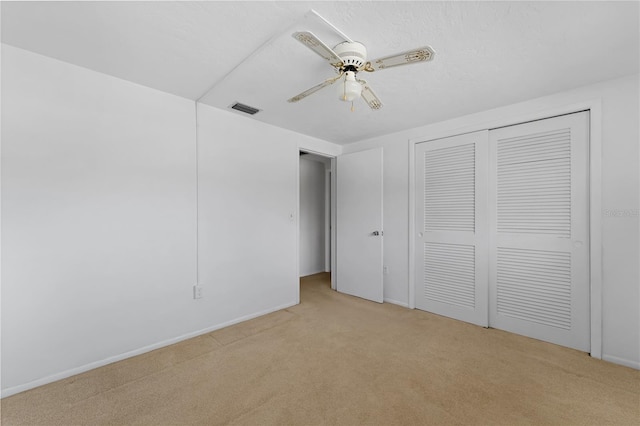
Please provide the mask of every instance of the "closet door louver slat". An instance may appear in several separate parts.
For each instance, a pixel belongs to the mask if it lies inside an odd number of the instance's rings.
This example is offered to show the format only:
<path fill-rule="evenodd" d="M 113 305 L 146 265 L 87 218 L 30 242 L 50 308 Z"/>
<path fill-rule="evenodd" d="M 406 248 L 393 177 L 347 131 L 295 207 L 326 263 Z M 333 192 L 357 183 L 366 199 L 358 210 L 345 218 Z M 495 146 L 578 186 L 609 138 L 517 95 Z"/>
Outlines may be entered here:
<path fill-rule="evenodd" d="M 424 152 L 424 194 L 423 198 L 424 206 L 424 229 L 428 231 L 445 230 L 474 231 L 475 223 L 475 143 L 451 147 L 446 147 Z"/>
<path fill-rule="evenodd" d="M 540 134 L 534 134 L 527 138 L 518 137 L 501 139 L 497 143 L 497 232 L 518 232 L 550 234 L 569 238 L 571 234 L 571 145 L 570 130 L 565 128 L 555 131 L 542 133 L 546 139 L 541 145 L 530 142 L 540 138 Z M 557 176 L 567 177 L 564 179 L 550 179 L 548 173 L 552 171 Z M 527 169 L 517 169 L 512 166 L 527 164 Z"/>
<path fill-rule="evenodd" d="M 497 311 L 502 314 L 567 330 L 571 329 L 571 257 L 569 253 L 503 248 L 497 248 Z M 556 279 L 549 280 L 549 276 Z"/>
<path fill-rule="evenodd" d="M 424 250 L 424 296 L 429 299 L 473 309 L 475 305 L 475 255 L 473 246 L 435 243 L 424 243 Z"/>

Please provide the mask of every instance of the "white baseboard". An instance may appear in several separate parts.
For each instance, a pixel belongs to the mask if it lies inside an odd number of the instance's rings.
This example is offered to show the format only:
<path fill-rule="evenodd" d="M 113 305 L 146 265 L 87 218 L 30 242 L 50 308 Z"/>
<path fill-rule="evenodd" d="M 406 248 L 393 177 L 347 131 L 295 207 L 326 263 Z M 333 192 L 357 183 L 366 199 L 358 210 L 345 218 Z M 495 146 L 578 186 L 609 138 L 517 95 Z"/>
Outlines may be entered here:
<path fill-rule="evenodd" d="M 297 305 L 297 302 L 280 305 L 280 306 L 244 316 L 219 324 L 179 336 L 121 354 L 90 363 L 23 384 L 2 390 L 0 394 L 0 398 L 4 398 L 25 391 L 97 368 L 119 361 L 149 352 L 164 347 L 204 334 L 223 328 L 293 306 Z"/>
<path fill-rule="evenodd" d="M 384 302 L 387 303 L 389 303 L 401 306 L 406 308 L 410 308 L 409 307 L 408 303 L 402 302 L 396 300 L 385 298 L 384 297 Z"/>
<path fill-rule="evenodd" d="M 614 356 L 608 355 L 603 354 L 602 359 L 602 360 L 621 365 L 639 370 L 640 370 L 640 362 Z"/>

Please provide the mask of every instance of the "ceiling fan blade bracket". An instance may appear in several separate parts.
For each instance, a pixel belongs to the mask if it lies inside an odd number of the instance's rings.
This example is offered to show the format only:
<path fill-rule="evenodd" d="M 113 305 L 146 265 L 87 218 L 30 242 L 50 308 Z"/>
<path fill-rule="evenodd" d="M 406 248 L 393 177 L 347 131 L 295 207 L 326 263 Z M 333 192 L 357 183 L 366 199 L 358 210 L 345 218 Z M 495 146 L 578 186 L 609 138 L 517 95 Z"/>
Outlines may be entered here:
<path fill-rule="evenodd" d="M 373 68 L 371 62 L 367 61 L 364 66 L 361 67 L 358 71 L 374 72 L 375 70 L 375 68 Z"/>

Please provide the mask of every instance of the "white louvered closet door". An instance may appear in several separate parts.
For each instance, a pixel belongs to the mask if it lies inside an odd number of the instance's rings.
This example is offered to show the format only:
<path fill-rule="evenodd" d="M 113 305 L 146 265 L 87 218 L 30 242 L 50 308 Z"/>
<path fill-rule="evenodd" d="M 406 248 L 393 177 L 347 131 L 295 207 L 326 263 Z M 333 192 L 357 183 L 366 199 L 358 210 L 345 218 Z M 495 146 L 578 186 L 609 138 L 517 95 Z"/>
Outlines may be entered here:
<path fill-rule="evenodd" d="M 489 302 L 490 326 L 584 351 L 590 350 L 589 326 L 588 223 L 588 113 L 584 112 L 498 129 L 490 132 L 490 204 Z"/>
<path fill-rule="evenodd" d="M 474 133 L 416 144 L 415 159 L 416 187 L 415 292 L 416 308 L 487 327 L 488 317 L 487 283 L 488 251 L 486 208 L 488 148 L 488 131 Z"/>

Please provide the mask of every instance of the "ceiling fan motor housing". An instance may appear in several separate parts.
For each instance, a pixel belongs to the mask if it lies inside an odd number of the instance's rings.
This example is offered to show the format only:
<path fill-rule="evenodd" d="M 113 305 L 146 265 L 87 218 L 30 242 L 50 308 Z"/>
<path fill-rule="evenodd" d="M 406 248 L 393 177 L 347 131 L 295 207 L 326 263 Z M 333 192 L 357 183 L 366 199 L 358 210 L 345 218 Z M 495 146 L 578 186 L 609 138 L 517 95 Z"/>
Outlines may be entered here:
<path fill-rule="evenodd" d="M 335 46 L 333 50 L 342 60 L 345 68 L 350 67 L 361 68 L 366 63 L 367 53 L 366 47 L 362 43 L 356 42 L 344 42 Z"/>

